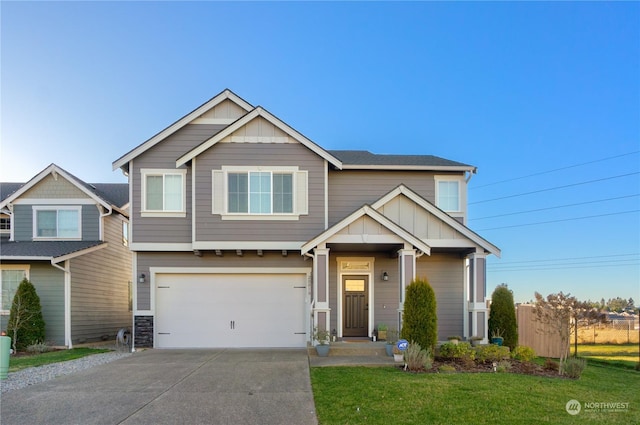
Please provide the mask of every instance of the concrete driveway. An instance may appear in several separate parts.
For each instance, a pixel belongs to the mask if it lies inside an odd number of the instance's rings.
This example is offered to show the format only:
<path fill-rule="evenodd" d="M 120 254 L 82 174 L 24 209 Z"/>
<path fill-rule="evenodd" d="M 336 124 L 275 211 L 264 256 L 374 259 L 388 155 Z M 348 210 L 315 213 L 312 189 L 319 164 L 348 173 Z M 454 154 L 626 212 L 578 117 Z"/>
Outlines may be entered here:
<path fill-rule="evenodd" d="M 305 349 L 257 349 L 253 350 L 223 349 L 217 350 L 149 350 L 106 364 L 2 395 L 0 421 L 4 425 L 51 424 L 126 424 L 318 424 L 310 382 L 308 358 Z"/>

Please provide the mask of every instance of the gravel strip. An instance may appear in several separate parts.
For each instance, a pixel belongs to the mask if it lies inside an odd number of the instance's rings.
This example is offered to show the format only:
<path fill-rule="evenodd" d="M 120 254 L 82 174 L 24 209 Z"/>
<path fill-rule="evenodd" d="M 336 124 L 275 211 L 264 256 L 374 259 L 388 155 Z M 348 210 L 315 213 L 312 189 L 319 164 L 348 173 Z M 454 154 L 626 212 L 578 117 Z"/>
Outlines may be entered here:
<path fill-rule="evenodd" d="M 7 380 L 0 380 L 0 388 L 1 394 L 50 380 L 60 376 L 69 374 L 114 361 L 131 355 L 131 352 L 122 352 L 115 351 L 90 355 L 82 358 L 35 367 L 28 368 L 15 372 L 9 372 Z"/>

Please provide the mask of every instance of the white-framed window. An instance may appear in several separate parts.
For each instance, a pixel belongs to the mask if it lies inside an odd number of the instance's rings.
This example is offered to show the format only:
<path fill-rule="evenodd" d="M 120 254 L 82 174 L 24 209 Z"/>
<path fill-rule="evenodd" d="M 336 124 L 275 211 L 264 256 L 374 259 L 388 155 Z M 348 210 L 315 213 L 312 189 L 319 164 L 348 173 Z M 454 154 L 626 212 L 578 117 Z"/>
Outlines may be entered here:
<path fill-rule="evenodd" d="M 223 170 L 213 170 L 213 213 L 222 215 L 224 219 L 297 219 L 299 215 L 307 214 L 307 170 L 298 170 L 298 167 L 260 167 L 259 169 L 246 167 L 223 167 Z"/>
<path fill-rule="evenodd" d="M 10 234 L 11 230 L 11 219 L 9 215 L 4 214 L 0 214 L 0 234 Z"/>
<path fill-rule="evenodd" d="M 142 181 L 142 216 L 173 216 L 184 217 L 186 214 L 186 169 L 169 170 L 165 169 L 141 169 Z"/>
<path fill-rule="evenodd" d="M 33 235 L 34 239 L 81 239 L 82 231 L 81 226 L 82 206 L 33 206 Z"/>
<path fill-rule="evenodd" d="M 462 212 L 461 187 L 461 182 L 457 179 L 444 179 L 436 178 L 436 205 L 441 209 L 447 212 Z"/>
<path fill-rule="evenodd" d="M 29 265 L 0 265 L 0 284 L 1 288 L 0 295 L 0 313 L 5 314 L 9 314 L 13 300 L 18 287 L 24 278 L 29 279 Z"/>

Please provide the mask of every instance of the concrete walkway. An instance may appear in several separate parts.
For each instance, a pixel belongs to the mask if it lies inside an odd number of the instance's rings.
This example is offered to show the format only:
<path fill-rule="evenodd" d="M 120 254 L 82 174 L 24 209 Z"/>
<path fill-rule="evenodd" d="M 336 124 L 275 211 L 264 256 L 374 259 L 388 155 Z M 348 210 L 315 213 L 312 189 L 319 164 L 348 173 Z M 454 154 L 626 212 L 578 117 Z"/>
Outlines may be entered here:
<path fill-rule="evenodd" d="M 148 350 L 111 363 L 4 394 L 1 401 L 0 421 L 3 425 L 44 424 L 52 425 L 93 424 L 153 425 L 166 424 L 317 424 L 317 420 L 309 375 L 309 360 L 305 349 L 278 350 L 272 349 L 241 350 L 226 349 L 222 350 Z"/>

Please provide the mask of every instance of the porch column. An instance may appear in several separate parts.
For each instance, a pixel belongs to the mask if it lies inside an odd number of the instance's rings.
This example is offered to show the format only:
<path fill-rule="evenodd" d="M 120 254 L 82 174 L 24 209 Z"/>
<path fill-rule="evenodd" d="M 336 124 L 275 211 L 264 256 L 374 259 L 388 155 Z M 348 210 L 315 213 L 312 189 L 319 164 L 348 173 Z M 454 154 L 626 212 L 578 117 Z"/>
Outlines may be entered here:
<path fill-rule="evenodd" d="M 313 326 L 323 330 L 330 330 L 329 286 L 329 248 L 314 248 L 314 254 L 315 260 L 313 270 Z M 316 343 L 312 340 L 312 344 Z"/>
<path fill-rule="evenodd" d="M 482 343 L 488 343 L 488 314 L 486 290 L 486 256 L 488 255 L 483 252 L 475 252 L 467 257 L 469 262 L 468 291 L 468 315 L 467 319 L 470 336 L 479 336 L 483 338 Z"/>
<path fill-rule="evenodd" d="M 412 247 L 405 245 L 405 247 L 398 251 L 399 283 L 399 295 L 398 318 L 398 330 L 400 330 L 402 326 L 403 315 L 406 292 L 406 287 L 415 279 L 416 273 L 416 251 Z"/>

